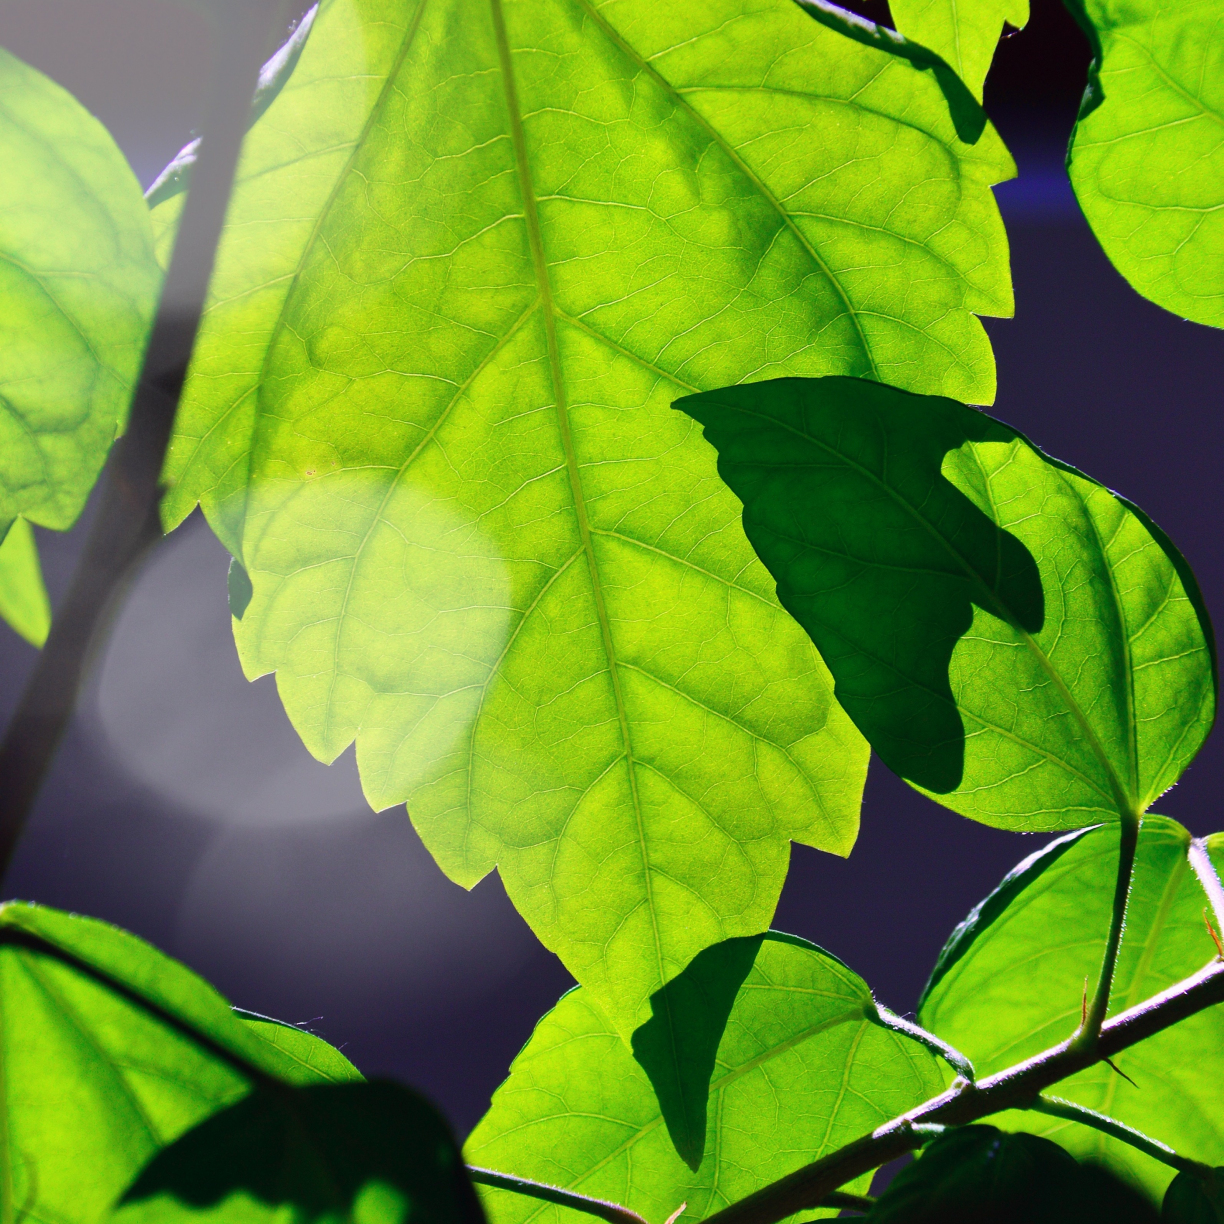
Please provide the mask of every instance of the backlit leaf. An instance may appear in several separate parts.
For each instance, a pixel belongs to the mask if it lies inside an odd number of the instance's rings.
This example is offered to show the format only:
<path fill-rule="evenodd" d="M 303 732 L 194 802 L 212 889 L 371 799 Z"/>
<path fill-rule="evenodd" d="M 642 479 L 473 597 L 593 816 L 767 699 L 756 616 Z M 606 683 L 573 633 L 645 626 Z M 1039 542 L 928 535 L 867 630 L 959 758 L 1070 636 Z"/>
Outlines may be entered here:
<path fill-rule="evenodd" d="M 236 1224 L 281 1224 L 291 1217 L 293 1224 L 406 1224 L 413 1220 L 435 1224 L 483 1224 L 483 1215 L 449 1128 L 431 1104 L 406 1087 L 386 1082 L 317 1085 L 272 1091 L 261 1089 L 201 1123 L 159 1154 L 145 1168 L 113 1217 L 115 1224 Z"/>
<path fill-rule="evenodd" d="M 980 102 L 983 86 L 1005 23 L 1017 29 L 1025 27 L 1029 18 L 1029 0 L 890 0 L 889 8 L 892 19 L 901 33 L 939 54 L 958 74 Z"/>
<path fill-rule="evenodd" d="M 1068 1038 L 1079 1024 L 1085 979 L 1096 981 L 1108 929 L 1118 850 L 1117 827 L 1105 826 L 1063 837 L 1020 864 L 956 931 L 940 958 L 918 1011 L 922 1024 L 967 1054 L 981 1076 L 996 1072 Z M 1101 1064 L 1059 1083 L 1057 1095 L 1118 1119 L 1193 1159 L 1214 1165 L 1224 1163 L 1224 1113 L 1220 1108 L 1220 1085 L 1224 1080 L 1224 1007 L 1215 1006 L 1117 1055 L 1114 1062 L 1134 1083 Z M 1188 862 L 1189 833 L 1173 820 L 1149 815 L 1142 822 L 1136 867 L 1109 1013 L 1134 1006 L 1202 967 L 1216 952 L 1202 917 L 1206 898 Z M 1079 1157 L 1098 1158 L 1129 1171 L 1157 1197 L 1172 1178 L 1174 1170 L 1095 1130 L 1043 1114 L 1010 1112 L 991 1119 L 1007 1129 L 1026 1129 L 1058 1141 Z M 1217 868 L 1224 866 L 1224 837 L 1215 834 L 1206 844 Z"/>
<path fill-rule="evenodd" d="M 4 1217 L 79 1224 L 100 1219 L 156 1150 L 211 1113 L 240 1099 L 250 1090 L 249 1081 L 224 1060 L 83 970 L 50 954 L 44 942 L 98 970 L 258 1068 L 294 1084 L 314 1084 L 361 1078 L 338 1052 L 309 1054 L 307 1046 L 325 1044 L 307 1034 L 264 1040 L 264 1023 L 245 1024 L 213 989 L 181 965 L 131 935 L 106 924 L 38 906 L 12 903 L 0 907 L 0 1081 L 4 1086 L 3 1126 L 0 1130 L 0 1185 Z"/>
<path fill-rule="evenodd" d="M 743 502 L 747 535 L 777 581 L 780 600 L 812 636 L 834 675 L 838 699 L 888 766 L 947 806 L 983 823 L 1029 831 L 1073 828 L 1126 811 L 1141 812 L 1178 779 L 1212 725 L 1216 695 L 1211 632 L 1194 578 L 1167 538 L 1138 509 L 1080 473 L 1045 456 L 1012 428 L 948 399 L 915 396 L 862 379 L 776 380 L 685 398 L 676 405 L 700 421 L 719 452 L 719 472 Z"/>
<path fill-rule="evenodd" d="M 0 544 L 0 615 L 20 635 L 37 647 L 41 647 L 46 640 L 51 618 L 50 602 L 43 581 L 37 546 L 32 529 L 26 520 L 17 517 Z"/>
<path fill-rule="evenodd" d="M 148 211 L 126 160 L 102 125 L 57 84 L 6 52 L 0 52 L 0 328 L 0 534 L 20 515 L 33 523 L 65 531 L 76 520 L 126 414 L 160 280 Z"/>
<path fill-rule="evenodd" d="M 1170 311 L 1201 323 L 1224 327 L 1224 15 L 1217 0 L 1069 0 L 1096 49 L 1088 87 L 1068 153 L 1069 172 L 1078 201 L 1110 260 L 1137 291 Z"/>
<path fill-rule="evenodd" d="M 745 947 L 753 960 L 738 988 L 714 1059 L 696 1069 L 709 1078 L 703 1158 L 695 1173 L 675 1151 L 653 1086 L 589 991 L 579 988 L 567 994 L 539 1025 L 465 1147 L 467 1161 L 625 1204 L 651 1221 L 662 1221 L 686 1202 L 685 1219 L 699 1219 L 927 1099 L 941 1083 L 933 1055 L 915 1041 L 883 1025 L 866 984 L 839 961 L 802 940 L 773 932 L 708 950 L 708 976 L 716 976 L 712 960 L 725 955 L 732 978 L 740 975 Z M 578 1213 L 483 1186 L 480 1191 L 493 1224 L 549 1219 L 580 1224 Z M 865 1189 L 869 1174 L 848 1187 Z"/>
<path fill-rule="evenodd" d="M 354 740 L 366 795 L 377 809 L 405 801 L 426 843 L 450 877 L 469 887 L 497 866 L 518 909 L 627 1034 L 649 1016 L 648 997 L 707 945 L 767 928 L 785 872 L 791 839 L 846 854 L 854 838 L 867 752 L 834 702 L 821 659 L 777 604 L 697 429 L 667 408 L 677 393 L 771 372 L 851 371 L 989 400 L 994 364 L 976 312 L 1011 311 L 1005 239 L 988 185 L 1013 173 L 1010 158 L 967 94 L 952 107 L 934 69 L 853 36 L 839 9 L 808 16 L 788 0 L 683 2 L 333 0 L 320 13 L 295 71 L 249 137 L 170 465 L 169 521 L 180 520 L 198 499 L 251 583 L 235 633 L 248 676 L 275 671 L 286 709 L 313 754 L 330 762 Z M 965 101 L 981 121 L 964 144 Z"/>

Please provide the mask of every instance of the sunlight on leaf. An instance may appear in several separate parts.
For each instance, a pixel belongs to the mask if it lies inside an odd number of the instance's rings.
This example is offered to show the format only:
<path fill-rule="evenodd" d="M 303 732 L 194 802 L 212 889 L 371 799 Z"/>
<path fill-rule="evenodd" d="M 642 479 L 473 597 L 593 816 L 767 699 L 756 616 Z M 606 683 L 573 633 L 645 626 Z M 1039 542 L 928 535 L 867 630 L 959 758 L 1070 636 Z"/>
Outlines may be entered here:
<path fill-rule="evenodd" d="M 1088 33 L 1096 52 L 1085 98 L 1068 153 L 1069 172 L 1079 203 L 1110 260 L 1138 292 L 1166 309 L 1199 323 L 1224 327 L 1224 15 L 1217 0 L 1070 0 L 1069 5 Z"/>
<path fill-rule="evenodd" d="M 50 627 L 51 607 L 43 580 L 37 545 L 32 529 L 26 520 L 17 517 L 0 545 L 0 616 L 19 634 L 37 648 L 44 644 Z"/>
<path fill-rule="evenodd" d="M 1078 1025 L 1085 978 L 1095 982 L 1104 948 L 1118 853 L 1117 829 L 1108 826 L 1066 836 L 1023 862 L 959 927 L 943 952 L 918 1010 L 921 1023 L 969 1055 L 982 1077 L 1000 1071 L 1070 1036 Z M 1123 1121 L 1189 1158 L 1211 1164 L 1224 1163 L 1224 1122 L 1219 1109 L 1219 1086 L 1224 1078 L 1224 1007 L 1216 1005 L 1116 1056 L 1115 1062 L 1134 1085 L 1102 1063 L 1059 1084 L 1057 1095 Z M 1173 820 L 1149 815 L 1142 822 L 1136 866 L 1109 1013 L 1134 1006 L 1204 966 L 1216 953 L 1202 916 L 1206 898 L 1187 860 L 1189 833 Z M 1136 1176 L 1153 1195 L 1162 1192 L 1174 1171 L 1123 1143 L 1073 1122 L 1034 1113 L 1009 1112 L 993 1118 L 1007 1129 L 1024 1129 L 1055 1139 L 1079 1158 L 1104 1159 Z M 1207 841 L 1216 869 L 1224 867 L 1224 836 L 1216 835 Z"/>
<path fill-rule="evenodd" d="M 127 411 L 161 279 L 153 254 L 151 221 L 132 170 L 105 128 L 59 85 L 0 49 L 0 325 L 0 533 L 19 515 L 38 525 L 66 531 L 77 518 Z"/>
<path fill-rule="evenodd" d="M 870 992 L 862 980 L 837 959 L 794 937 L 772 932 L 730 950 L 733 963 L 744 946 L 756 948 L 754 962 L 739 987 L 712 1064 L 699 1057 L 694 1072 L 709 1077 L 704 1156 L 696 1173 L 677 1155 L 652 1084 L 588 991 L 575 988 L 541 1021 L 465 1147 L 468 1161 L 621 1203 L 651 1220 L 664 1220 L 684 1201 L 684 1219 L 699 1219 L 925 1100 L 941 1081 L 933 1056 L 914 1040 L 880 1025 Z M 578 1224 L 587 1216 L 484 1187 L 480 1191 L 493 1224 L 505 1224 L 543 1217 Z M 865 1189 L 869 1174 L 846 1188 Z"/>
<path fill-rule="evenodd" d="M 323 1042 L 302 1032 L 266 1041 L 261 1035 L 267 1022 L 244 1023 L 206 982 L 132 935 L 104 923 L 37 906 L 11 902 L 0 908 L 0 1079 L 5 1091 L 5 1127 L 0 1132 L 0 1181 L 19 1217 L 73 1224 L 96 1220 L 127 1186 L 156 1150 L 217 1109 L 231 1104 L 249 1092 L 249 1082 L 223 1060 L 76 968 L 30 943 L 44 941 L 110 976 L 260 1069 L 299 1085 L 361 1078 L 339 1052 L 309 1052 Z"/>
<path fill-rule="evenodd" d="M 251 582 L 236 634 L 248 676 L 274 672 L 289 715 L 313 754 L 330 762 L 355 739 L 365 793 L 376 809 L 403 802 L 443 871 L 469 888 L 495 867 L 532 929 L 601 1000 L 625 1036 L 649 1016 L 649 996 L 708 945 L 769 926 L 793 839 L 844 855 L 854 842 L 867 750 L 836 704 L 820 657 L 778 605 L 696 427 L 667 409 L 676 394 L 768 373 L 850 371 L 988 401 L 994 394 L 994 361 L 977 313 L 1011 313 L 1006 240 L 989 185 L 1013 174 L 1012 160 L 989 125 L 964 144 L 935 71 L 841 33 L 849 19 L 832 9 L 814 21 L 790 1 L 500 0 L 484 3 L 337 0 L 321 11 L 295 71 L 249 137 L 169 467 L 168 523 L 200 503 Z"/>
<path fill-rule="evenodd" d="M 774 380 L 681 399 L 676 405 L 700 421 L 719 452 L 719 472 L 742 500 L 747 535 L 776 580 L 781 601 L 808 631 L 834 674 L 837 697 L 889 768 L 951 808 L 982 823 L 1028 831 L 1063 829 L 1142 810 L 1178 779 L 1211 727 L 1216 699 L 1212 634 L 1197 586 L 1182 557 L 1142 512 L 1094 481 L 1044 455 L 1012 428 L 948 399 L 916 396 L 861 379 Z"/>

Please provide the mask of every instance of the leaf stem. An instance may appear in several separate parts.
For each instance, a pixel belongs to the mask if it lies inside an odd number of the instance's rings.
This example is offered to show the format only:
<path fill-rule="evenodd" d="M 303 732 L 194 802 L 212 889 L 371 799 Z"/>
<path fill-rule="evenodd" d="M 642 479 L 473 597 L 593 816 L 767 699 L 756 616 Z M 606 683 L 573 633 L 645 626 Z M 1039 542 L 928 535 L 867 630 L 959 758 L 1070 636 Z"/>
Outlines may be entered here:
<path fill-rule="evenodd" d="M 958 1080 L 950 1089 L 841 1148 L 708 1217 L 703 1224 L 776 1224 L 791 1215 L 820 1205 L 829 1193 L 848 1181 L 918 1147 L 929 1139 L 929 1124 L 964 1125 L 1010 1108 L 1028 1108 L 1042 1091 L 1073 1074 L 1113 1056 L 1200 1011 L 1224 1001 L 1224 963 L 1216 958 L 1201 970 L 1151 998 L 1107 1020 L 1091 1048 L 1069 1039 L 1026 1061 L 972 1084 Z"/>
<path fill-rule="evenodd" d="M 584 1195 L 577 1192 L 526 1178 L 481 1167 L 468 1165 L 466 1169 L 471 1182 L 520 1194 L 599 1217 L 611 1224 L 647 1224 L 644 1218 L 628 1208 L 614 1202 Z"/>
<path fill-rule="evenodd" d="M 943 1059 L 964 1079 L 970 1083 L 975 1081 L 976 1075 L 972 1062 L 962 1053 L 934 1034 L 915 1023 L 899 1016 L 880 1004 L 876 1003 L 878 1018 L 883 1026 L 903 1034 L 919 1042 Z"/>
<path fill-rule="evenodd" d="M 1082 1025 L 1073 1038 L 1073 1044 L 1077 1049 L 1090 1050 L 1096 1046 L 1107 1014 L 1118 954 L 1124 930 L 1126 912 L 1135 861 L 1141 818 L 1133 813 L 1124 811 L 1121 815 L 1119 834 L 1119 856 L 1110 925 L 1098 981 Z"/>
<path fill-rule="evenodd" d="M 1206 838 L 1196 838 L 1191 841 L 1188 851 L 1189 862 L 1210 902 L 1217 929 L 1224 936 L 1224 888 L 1210 856 Z"/>
<path fill-rule="evenodd" d="M 1189 1172 L 1201 1178 L 1210 1175 L 1210 1167 L 1200 1162 L 1181 1156 L 1168 1146 L 1108 1116 L 1061 1098 L 1040 1095 L 1027 1107 L 1032 1111 L 1078 1123 L 1093 1128 L 1130 1145 L 1149 1156 L 1179 1171 Z"/>
<path fill-rule="evenodd" d="M 162 534 L 159 512 L 162 468 L 204 303 L 267 37 L 286 8 L 286 0 L 228 0 L 216 6 L 217 65 L 208 102 L 205 135 L 135 390 L 127 431 L 113 446 L 106 465 L 97 515 L 65 599 L 55 615 L 48 639 L 0 746 L 0 879 L 4 876 L 72 714 L 80 686 L 120 596 L 142 558 Z"/>

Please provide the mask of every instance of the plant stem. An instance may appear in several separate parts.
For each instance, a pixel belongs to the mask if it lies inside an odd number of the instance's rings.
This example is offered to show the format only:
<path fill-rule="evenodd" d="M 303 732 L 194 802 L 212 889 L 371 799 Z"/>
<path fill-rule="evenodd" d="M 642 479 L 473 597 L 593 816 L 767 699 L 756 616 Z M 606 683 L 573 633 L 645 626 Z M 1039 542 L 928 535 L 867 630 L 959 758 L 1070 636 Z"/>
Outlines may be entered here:
<path fill-rule="evenodd" d="M 942 1058 L 962 1077 L 971 1083 L 975 1081 L 976 1075 L 972 1063 L 965 1055 L 932 1033 L 913 1022 L 899 1016 L 877 1003 L 876 1008 L 878 1017 L 882 1025 L 908 1036 L 924 1045 L 938 1056 Z"/>
<path fill-rule="evenodd" d="M 1110 926 L 1098 981 L 1083 1024 L 1073 1039 L 1073 1044 L 1078 1048 L 1091 1050 L 1098 1040 L 1108 1009 L 1113 979 L 1125 922 L 1126 911 L 1135 860 L 1141 818 L 1133 814 L 1124 812 L 1120 819 L 1119 856 Z"/>
<path fill-rule="evenodd" d="M 1224 962 L 1217 959 L 1183 981 L 1106 1021 L 1091 1049 L 1070 1039 L 1022 1063 L 971 1085 L 962 1081 L 949 1090 L 827 1156 L 800 1169 L 707 1218 L 704 1224 L 775 1224 L 795 1213 L 813 1208 L 844 1183 L 924 1144 L 929 1136 L 920 1132 L 929 1123 L 964 1125 L 1009 1108 L 1028 1108 L 1039 1093 L 1068 1076 L 1113 1056 L 1207 1007 L 1224 1001 Z"/>
<path fill-rule="evenodd" d="M 1192 840 L 1188 852 L 1189 862 L 1210 902 L 1215 919 L 1218 933 L 1224 936 L 1224 888 L 1209 855 L 1207 839 L 1197 838 Z"/>
<path fill-rule="evenodd" d="M 1112 1118 L 1083 1106 L 1055 1097 L 1039 1096 L 1027 1107 L 1033 1111 L 1086 1125 L 1130 1145 L 1149 1156 L 1179 1171 L 1187 1171 L 1203 1178 L 1211 1172 L 1209 1166 L 1179 1155 L 1166 1145 Z"/>
<path fill-rule="evenodd" d="M 467 1173 L 473 1183 L 509 1191 L 596 1216 L 612 1224 L 647 1224 L 644 1218 L 628 1208 L 614 1202 L 583 1195 L 571 1190 L 481 1167 L 467 1165 Z"/>
<path fill-rule="evenodd" d="M 162 468 L 205 299 L 265 44 L 287 0 L 226 0 L 216 6 L 215 68 L 206 114 L 205 135 L 134 394 L 127 431 L 113 446 L 106 467 L 97 515 L 68 592 L 53 621 L 49 636 L 0 747 L 0 879 L 7 871 L 41 785 L 72 716 L 80 685 L 120 594 L 146 552 L 162 535 L 159 513 Z"/>

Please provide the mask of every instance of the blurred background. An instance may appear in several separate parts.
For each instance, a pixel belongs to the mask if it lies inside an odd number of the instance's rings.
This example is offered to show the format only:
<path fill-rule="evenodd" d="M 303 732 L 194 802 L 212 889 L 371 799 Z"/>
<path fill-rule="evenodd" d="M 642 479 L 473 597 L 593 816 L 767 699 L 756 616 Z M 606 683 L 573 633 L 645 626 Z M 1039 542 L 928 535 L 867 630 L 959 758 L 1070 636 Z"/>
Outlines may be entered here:
<path fill-rule="evenodd" d="M 90 681 L 4 892 L 117 922 L 191 965 L 242 1007 L 307 1025 L 340 1047 L 368 1074 L 390 1074 L 423 1088 L 446 1110 L 461 1138 L 474 1124 L 536 1021 L 573 982 L 518 918 L 494 874 L 468 893 L 444 879 L 399 808 L 375 815 L 363 802 L 350 749 L 330 770 L 309 758 L 281 709 L 271 677 L 246 684 L 233 647 L 226 598 L 227 555 L 196 514 L 155 553 L 135 585 Z M 1221 562 L 1220 393 L 1224 333 L 1179 320 L 1138 297 L 1109 266 L 1079 212 L 1063 171 L 1064 150 L 1083 88 L 1089 47 L 1057 0 L 1034 0 L 1031 24 L 1005 38 L 986 90 L 986 107 L 1016 156 L 1021 176 L 997 190 L 1012 244 L 1017 318 L 985 321 L 997 353 L 1000 390 L 994 413 L 1137 503 L 1168 531 L 1198 573 L 1209 607 L 1224 616 L 1224 566 Z M 1045 841 L 976 826 L 924 799 L 873 762 L 858 844 L 847 862 L 797 846 L 775 925 L 827 947 L 861 973 L 889 1008 L 911 1012 L 935 957 L 950 931 L 1011 866 Z M 195 133 L 209 70 L 207 30 L 196 13 L 174 0 L 0 0 L 0 44 L 67 87 L 109 127 L 145 186 Z M 1224 758 L 1213 738 L 1181 784 L 1157 806 L 1201 835 L 1223 826 Z M 34 660 L 35 651 L 0 624 L 0 717 L 8 718 Z M 66 535 L 38 532 L 52 601 L 64 591 L 82 536 L 81 527 Z M 887 23 L 887 6 L 874 0 L 850 7 Z"/>

